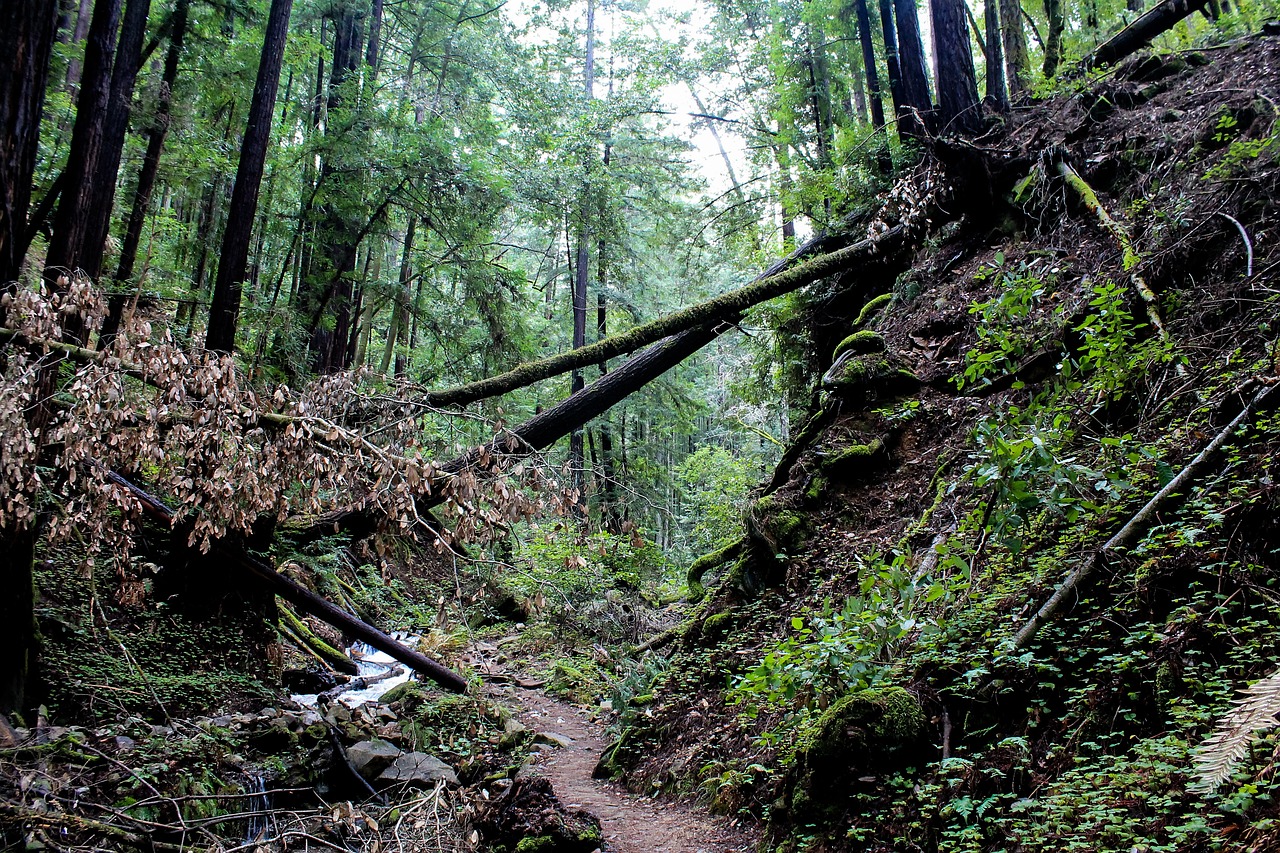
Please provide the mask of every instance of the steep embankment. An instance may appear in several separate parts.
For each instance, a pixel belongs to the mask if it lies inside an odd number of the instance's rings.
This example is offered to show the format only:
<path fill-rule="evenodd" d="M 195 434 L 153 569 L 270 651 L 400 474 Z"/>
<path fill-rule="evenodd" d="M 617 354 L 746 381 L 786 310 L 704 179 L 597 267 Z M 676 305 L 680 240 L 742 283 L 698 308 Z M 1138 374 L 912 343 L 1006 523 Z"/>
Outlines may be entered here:
<path fill-rule="evenodd" d="M 718 810 L 763 821 L 770 850 L 1264 850 L 1279 845 L 1270 742 L 1254 748 L 1224 785 L 1193 754 L 1238 689 L 1276 669 L 1280 622 L 1280 494 L 1276 490 L 1280 392 L 1264 396 L 1277 380 L 1276 132 L 1280 94 L 1280 41 L 1256 38 L 1181 56 L 1140 58 L 1051 101 L 1016 111 L 1005 126 L 973 144 L 938 146 L 953 193 L 949 220 L 897 281 L 867 281 L 856 269 L 808 300 L 804 326 L 815 401 L 773 481 L 747 514 L 743 542 L 675 643 L 669 667 L 607 763 L 633 785 L 704 794 Z M 1158 501 L 1151 499 L 1220 434 L 1225 440 Z M 1224 777 L 1234 767 L 1225 748 L 1217 756 Z M 1256 399 L 1236 428 L 1222 431 Z"/>

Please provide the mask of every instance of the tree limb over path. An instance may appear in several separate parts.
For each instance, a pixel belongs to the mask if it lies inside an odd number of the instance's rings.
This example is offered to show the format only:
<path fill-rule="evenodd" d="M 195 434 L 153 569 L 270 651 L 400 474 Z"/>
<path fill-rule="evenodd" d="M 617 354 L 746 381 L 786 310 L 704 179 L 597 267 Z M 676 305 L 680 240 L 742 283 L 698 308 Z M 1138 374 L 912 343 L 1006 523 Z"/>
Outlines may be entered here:
<path fill-rule="evenodd" d="M 736 321 L 742 312 L 757 304 L 794 291 L 847 267 L 853 262 L 875 255 L 886 247 L 899 245 L 907 228 L 900 224 L 851 245 L 803 260 L 822 243 L 829 243 L 832 238 L 824 236 L 814 239 L 785 259 L 780 260 L 746 286 L 578 349 L 521 365 L 505 373 L 452 388 L 428 393 L 425 401 L 432 406 L 461 406 L 510 392 L 542 380 L 634 351 L 695 326 Z"/>

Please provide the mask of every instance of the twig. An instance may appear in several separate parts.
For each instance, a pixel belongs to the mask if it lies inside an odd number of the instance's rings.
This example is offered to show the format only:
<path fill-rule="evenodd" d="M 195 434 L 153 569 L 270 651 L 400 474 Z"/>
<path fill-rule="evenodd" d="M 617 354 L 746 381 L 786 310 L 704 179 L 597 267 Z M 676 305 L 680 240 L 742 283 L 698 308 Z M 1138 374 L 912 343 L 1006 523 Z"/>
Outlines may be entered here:
<path fill-rule="evenodd" d="M 1245 244 L 1247 255 L 1247 263 L 1246 278 L 1251 278 L 1253 274 L 1253 261 L 1254 255 L 1252 242 L 1244 226 L 1237 219 L 1226 213 L 1220 211 L 1215 214 L 1222 217 L 1232 223 L 1239 232 Z"/>

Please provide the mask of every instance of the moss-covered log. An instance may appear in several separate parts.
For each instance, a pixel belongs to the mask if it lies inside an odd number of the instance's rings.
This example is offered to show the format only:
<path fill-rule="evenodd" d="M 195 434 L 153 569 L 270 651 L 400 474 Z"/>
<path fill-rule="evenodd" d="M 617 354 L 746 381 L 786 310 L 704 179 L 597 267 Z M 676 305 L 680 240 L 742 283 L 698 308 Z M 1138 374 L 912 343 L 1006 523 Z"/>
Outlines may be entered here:
<path fill-rule="evenodd" d="M 747 537 L 740 537 L 733 542 L 715 551 L 702 556 L 695 560 L 690 566 L 687 573 L 688 596 L 690 601 L 699 601 L 706 593 L 702 580 L 706 573 L 713 570 L 738 557 L 746 550 Z"/>
<path fill-rule="evenodd" d="M 305 649 L 313 654 L 334 670 L 347 675 L 354 676 L 358 674 L 358 665 L 350 657 L 321 638 L 294 613 L 288 607 L 281 607 L 279 610 L 282 627 L 286 627 L 296 640 L 304 645 Z"/>
<path fill-rule="evenodd" d="M 1089 54 L 1081 63 L 1082 70 L 1087 71 L 1114 64 L 1149 44 L 1154 38 L 1171 28 L 1184 18 L 1208 6 L 1211 0 L 1165 0 L 1151 8 Z"/>
<path fill-rule="evenodd" d="M 521 365 L 505 373 L 453 388 L 428 393 L 427 403 L 438 406 L 460 406 L 506 393 L 555 376 L 631 352 L 693 327 L 718 323 L 732 323 L 740 313 L 762 302 L 786 294 L 880 254 L 902 247 L 907 233 L 903 226 L 895 226 L 877 235 L 837 250 L 794 264 L 790 258 L 775 265 L 746 286 L 578 349 Z"/>

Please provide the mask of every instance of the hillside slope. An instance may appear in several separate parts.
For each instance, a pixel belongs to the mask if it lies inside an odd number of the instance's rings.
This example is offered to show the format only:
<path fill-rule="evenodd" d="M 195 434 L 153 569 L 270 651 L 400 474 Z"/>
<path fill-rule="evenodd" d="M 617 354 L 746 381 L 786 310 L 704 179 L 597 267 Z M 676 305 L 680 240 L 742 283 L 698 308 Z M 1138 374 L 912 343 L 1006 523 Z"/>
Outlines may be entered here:
<path fill-rule="evenodd" d="M 1260 36 L 1188 55 L 1139 58 L 1051 100 L 1016 112 L 1004 126 L 972 144 L 937 146 L 951 194 L 930 243 L 896 281 L 868 281 L 855 270 L 806 300 L 802 318 L 814 401 L 779 469 L 745 519 L 742 555 L 705 579 L 711 591 L 677 639 L 667 670 L 633 710 L 635 721 L 602 766 L 637 787 L 702 792 L 722 811 L 762 823 L 770 850 L 1268 850 L 1280 845 L 1272 737 L 1248 743 L 1238 764 L 1225 746 L 1198 768 L 1194 752 L 1240 690 L 1280 666 L 1279 393 L 1268 393 L 1277 381 L 1277 102 L 1280 98 L 1280 40 Z M 1243 411 L 1239 425 L 1145 514 L 1139 511 Z M 1032 619 L 1065 578 L 1090 568 L 1038 624 Z M 1085 182 L 1114 221 L 1110 231 L 1091 208 Z M 1149 310 L 1139 294 L 1145 284 L 1156 296 Z"/>

